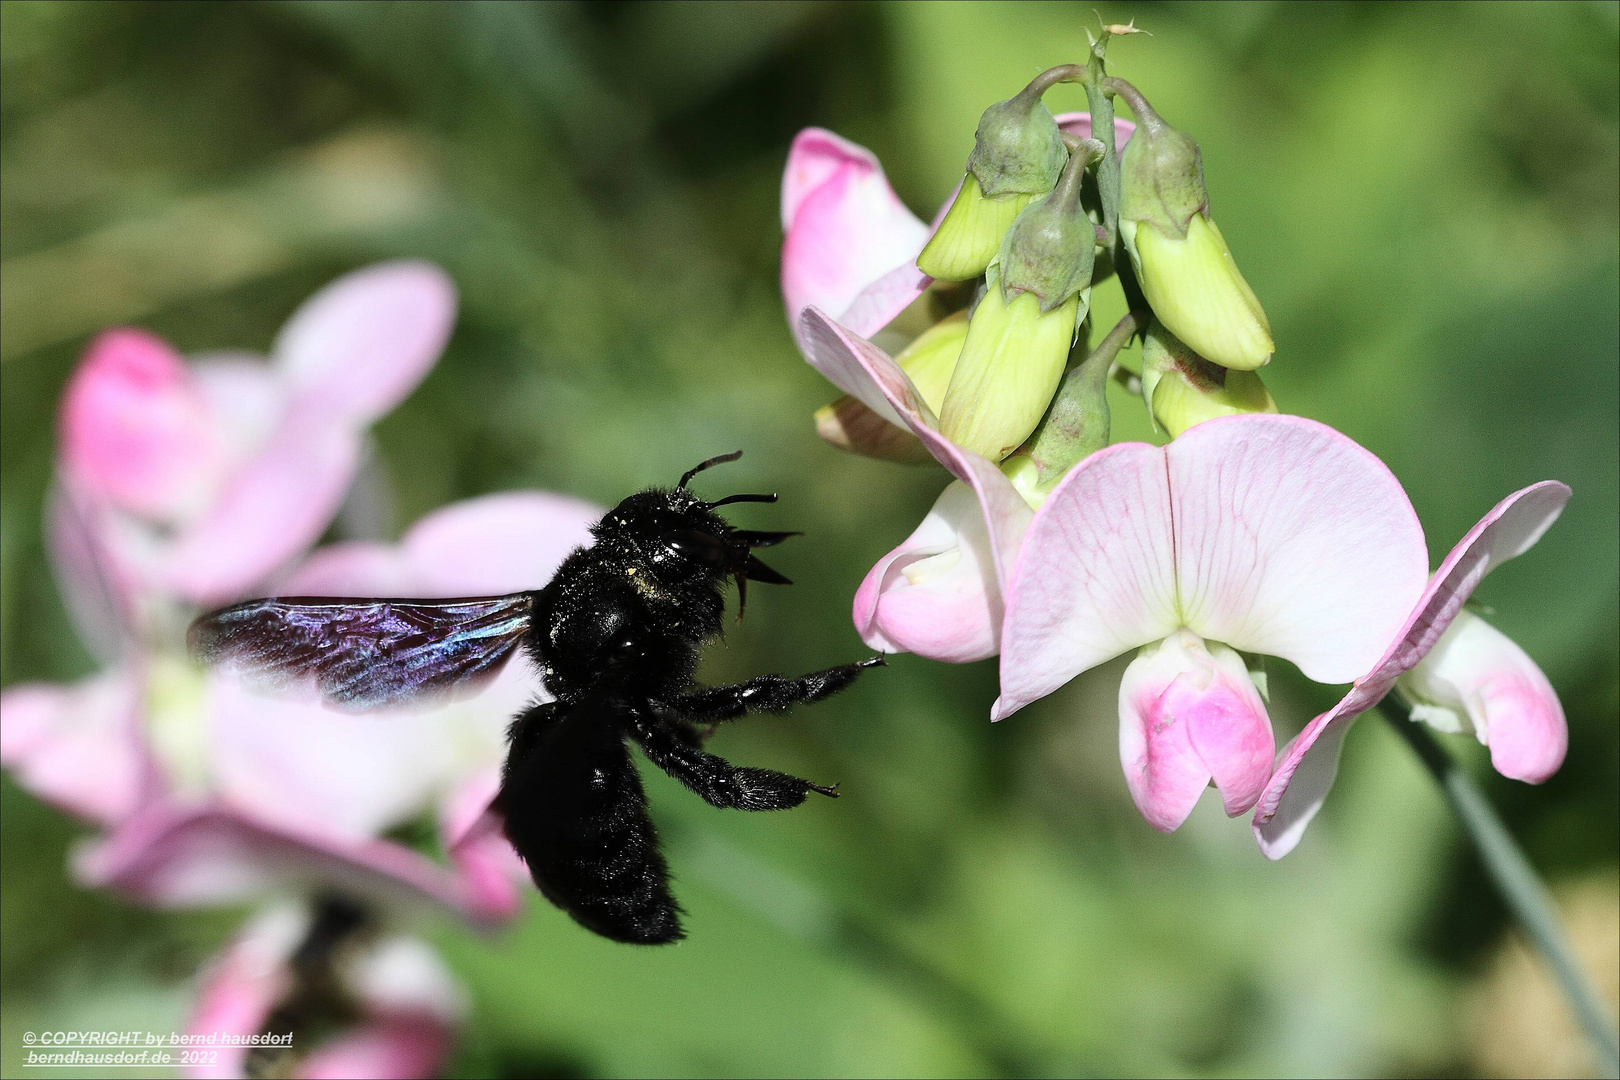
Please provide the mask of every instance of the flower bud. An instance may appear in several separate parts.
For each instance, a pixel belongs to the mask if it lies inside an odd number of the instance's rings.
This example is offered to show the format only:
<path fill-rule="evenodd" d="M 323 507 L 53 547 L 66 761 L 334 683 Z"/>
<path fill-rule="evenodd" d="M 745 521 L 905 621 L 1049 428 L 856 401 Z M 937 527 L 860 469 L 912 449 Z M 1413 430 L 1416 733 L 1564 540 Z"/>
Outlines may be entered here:
<path fill-rule="evenodd" d="M 1265 312 L 1235 264 L 1225 240 L 1210 216 L 1199 148 L 1191 138 L 1167 125 L 1133 87 L 1112 78 L 1107 84 L 1128 100 L 1140 123 L 1121 156 L 1121 233 L 1143 293 L 1158 319 L 1202 357 L 1225 367 L 1249 371 L 1268 363 L 1275 349 Z"/>
<path fill-rule="evenodd" d="M 886 420 L 857 399 L 847 395 L 816 411 L 815 418 L 818 436 L 835 447 L 865 456 L 909 464 L 934 460 L 913 434 Z M 938 415 L 969 328 L 966 310 L 954 313 L 923 332 L 895 358 L 911 380 L 927 407 Z"/>
<path fill-rule="evenodd" d="M 997 256 L 998 276 L 1004 296 L 1010 297 L 1017 292 L 1031 292 L 1039 299 L 1042 312 L 1049 312 L 1078 294 L 1086 298 L 1076 320 L 1084 317 L 1089 297 L 1096 245 L 1096 227 L 1081 204 L 1081 189 L 1087 163 L 1102 156 L 1103 146 L 1094 140 L 1079 140 L 1056 186 L 1048 195 L 1034 200 L 1020 213 L 1002 240 Z"/>
<path fill-rule="evenodd" d="M 1508 637 L 1465 609 L 1445 632 L 1432 650 L 1397 682 L 1401 694 L 1413 703 L 1411 716 L 1447 733 L 1472 733 L 1489 748 L 1493 765 L 1502 775 L 1532 783 L 1542 783 L 1560 767 L 1567 749 L 1567 725 L 1559 699 L 1540 668 Z"/>
<path fill-rule="evenodd" d="M 1015 97 L 992 105 L 982 114 L 962 185 L 942 223 L 917 258 L 917 265 L 925 274 L 940 280 L 969 280 L 985 272 L 1014 219 L 1032 199 L 1053 190 L 1069 156 L 1056 121 L 1041 100 L 1045 90 L 1058 82 L 1081 79 L 1085 69 L 1065 64 L 1042 73 Z"/>
<path fill-rule="evenodd" d="M 1043 311 L 1039 297 L 1026 291 L 1007 298 L 992 267 L 985 294 L 971 318 L 968 332 L 940 412 L 940 431 L 958 445 L 998 462 L 1025 441 L 1044 415 L 1061 378 L 1074 338 L 1083 300 L 1088 299 L 1089 290 L 1077 293 L 1049 311 Z"/>
<path fill-rule="evenodd" d="M 1245 413 L 1277 413 L 1278 408 L 1256 372 L 1224 368 L 1199 356 L 1155 319 L 1144 339 L 1142 389 L 1154 421 L 1175 438 L 1194 425 L 1215 417 Z"/>

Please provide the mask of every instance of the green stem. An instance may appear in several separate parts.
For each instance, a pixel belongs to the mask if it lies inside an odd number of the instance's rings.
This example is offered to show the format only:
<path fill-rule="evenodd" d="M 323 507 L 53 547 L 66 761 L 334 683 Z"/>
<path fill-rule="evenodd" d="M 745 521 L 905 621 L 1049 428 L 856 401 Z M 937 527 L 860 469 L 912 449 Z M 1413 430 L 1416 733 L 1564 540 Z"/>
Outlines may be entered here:
<path fill-rule="evenodd" d="M 1422 722 L 1412 722 L 1405 708 L 1391 695 L 1380 704 L 1380 711 L 1411 747 L 1436 780 L 1475 845 L 1494 884 L 1556 976 L 1597 1053 L 1605 1076 L 1620 1077 L 1620 1038 L 1608 1019 L 1606 1006 L 1577 963 L 1562 930 L 1551 896 L 1535 871 L 1471 776 L 1442 748 Z"/>

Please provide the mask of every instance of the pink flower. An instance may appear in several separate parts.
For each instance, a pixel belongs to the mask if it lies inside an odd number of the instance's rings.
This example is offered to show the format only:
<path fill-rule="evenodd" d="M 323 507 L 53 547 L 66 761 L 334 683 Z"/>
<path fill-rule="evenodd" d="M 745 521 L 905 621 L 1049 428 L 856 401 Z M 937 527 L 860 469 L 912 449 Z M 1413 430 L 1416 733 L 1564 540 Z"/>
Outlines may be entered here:
<path fill-rule="evenodd" d="M 428 944 L 404 934 L 376 932 L 354 909 L 328 902 L 313 909 L 299 903 L 263 910 L 209 967 L 186 1029 L 189 1037 L 200 1040 L 204 1062 L 185 1069 L 190 1076 L 226 1078 L 247 1075 L 251 1058 L 260 1057 L 253 1074 L 343 1078 L 414 1078 L 437 1074 L 447 1060 L 467 1006 L 465 993 Z M 310 1019 L 330 1021 L 332 1012 L 352 1014 L 335 1034 L 324 1034 Z M 237 1039 L 291 1036 L 285 1045 L 231 1045 Z"/>
<path fill-rule="evenodd" d="M 106 828 L 107 834 L 79 851 L 74 867 L 85 884 L 112 887 L 159 906 L 240 902 L 288 886 L 333 887 L 399 904 L 442 903 L 480 922 L 508 918 L 521 903 L 499 837 L 456 853 L 454 870 L 379 835 L 437 805 L 448 849 L 467 829 L 468 801 L 488 800 L 504 753 L 504 726 L 541 688 L 524 661 L 512 662 L 476 698 L 416 709 L 355 716 L 337 713 L 311 702 L 254 695 L 231 673 L 202 670 L 150 641 L 121 664 L 71 688 L 34 684 L 10 688 L 0 698 L 0 755 L 23 787 Z M 282 591 L 296 594 L 452 596 L 510 592 L 541 587 L 570 548 L 584 542 L 600 510 L 577 500 L 537 493 L 511 493 L 454 504 L 422 519 L 397 546 L 356 542 L 321 549 L 282 582 Z"/>
<path fill-rule="evenodd" d="M 1293 849 L 1322 804 L 1336 774 L 1342 741 L 1354 720 L 1395 688 L 1414 703 L 1412 718 L 1455 733 L 1470 729 L 1490 748 L 1493 764 L 1503 775 L 1533 783 L 1543 782 L 1561 765 L 1567 746 L 1567 729 L 1561 705 L 1543 673 L 1516 644 L 1462 607 L 1476 586 L 1495 567 L 1529 549 L 1555 521 L 1571 493 L 1566 485 L 1546 480 L 1509 495 L 1476 524 L 1441 563 L 1383 653 L 1334 708 L 1314 719 L 1285 749 L 1255 811 L 1253 830 L 1264 854 L 1278 859 Z"/>
<path fill-rule="evenodd" d="M 307 301 L 281 330 L 268 363 L 239 353 L 210 354 L 188 365 L 164 341 L 137 329 L 111 330 L 93 342 L 62 397 L 58 481 L 48 513 L 60 583 L 85 640 L 108 660 L 119 643 L 116 626 L 144 634 L 174 600 L 204 608 L 244 595 L 314 542 L 333 517 L 362 458 L 365 427 L 404 399 L 434 364 L 448 337 L 455 313 L 455 290 L 440 269 L 424 262 L 375 264 L 338 280 Z"/>

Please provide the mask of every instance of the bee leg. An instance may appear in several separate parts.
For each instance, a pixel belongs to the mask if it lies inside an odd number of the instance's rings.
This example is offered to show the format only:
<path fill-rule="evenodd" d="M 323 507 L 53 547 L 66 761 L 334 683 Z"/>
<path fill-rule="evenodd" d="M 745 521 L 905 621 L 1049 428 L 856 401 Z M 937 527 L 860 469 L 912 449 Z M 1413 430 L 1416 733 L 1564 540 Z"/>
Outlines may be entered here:
<path fill-rule="evenodd" d="M 835 798 L 836 789 L 772 770 L 738 766 L 696 747 L 697 733 L 661 717 L 638 720 L 631 730 L 632 736 L 651 762 L 716 807 L 757 811 L 787 809 L 800 805 L 811 790 Z"/>
<path fill-rule="evenodd" d="M 759 676 L 740 683 L 706 688 L 676 699 L 672 704 L 682 715 L 695 722 L 711 724 L 740 717 L 750 712 L 782 712 L 799 703 L 815 703 L 847 687 L 867 668 L 885 665 L 881 655 L 857 663 L 842 665 L 794 678 L 773 674 Z"/>

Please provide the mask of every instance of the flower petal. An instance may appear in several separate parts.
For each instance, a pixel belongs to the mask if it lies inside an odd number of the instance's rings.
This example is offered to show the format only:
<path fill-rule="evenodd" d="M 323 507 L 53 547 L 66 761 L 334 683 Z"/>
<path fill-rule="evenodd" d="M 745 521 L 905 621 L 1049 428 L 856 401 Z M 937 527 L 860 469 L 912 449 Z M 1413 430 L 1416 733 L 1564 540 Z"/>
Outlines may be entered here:
<path fill-rule="evenodd" d="M 1129 650 L 1163 638 L 1180 626 L 1175 600 L 1175 565 L 1169 484 L 1162 450 L 1144 443 L 1119 443 L 1084 460 L 1058 484 L 1028 528 L 1016 565 L 1003 629 L 1000 695 L 991 713 L 996 720 L 1055 690 L 1079 673 Z"/>
<path fill-rule="evenodd" d="M 152 518 L 171 520 L 199 505 L 206 495 L 209 462 L 215 457 L 214 431 L 205 399 L 177 353 L 164 340 L 138 329 L 124 328 L 104 332 L 91 345 L 64 392 L 60 415 L 62 467 L 82 489 L 127 511 Z"/>
<path fill-rule="evenodd" d="M 1560 701 L 1543 672 L 1517 644 L 1479 617 L 1463 610 L 1433 649 L 1404 678 L 1403 683 L 1423 704 L 1414 709 L 1413 720 L 1420 719 L 1420 710 L 1438 708 L 1451 712 L 1463 711 L 1479 741 L 1490 747 L 1493 765 L 1502 775 L 1532 783 L 1542 783 L 1561 767 L 1568 745 L 1567 725 Z"/>
<path fill-rule="evenodd" d="M 1057 114 L 1054 118 L 1060 129 L 1079 138 L 1092 138 L 1091 118 L 1089 112 L 1070 112 Z M 1122 152 L 1137 126 L 1131 121 L 1116 117 L 1114 121 L 1116 152 Z"/>
<path fill-rule="evenodd" d="M 500 768 L 493 766 L 470 776 L 448 794 L 440 807 L 440 840 L 482 907 L 494 917 L 514 917 L 522 908 L 524 887 L 530 879 L 528 870 L 504 835 L 500 818 L 490 807 L 500 785 Z"/>
<path fill-rule="evenodd" d="M 1409 670 L 1433 648 L 1483 577 L 1497 566 L 1531 548 L 1558 517 L 1570 494 L 1568 487 L 1555 481 L 1544 481 L 1509 495 L 1480 520 L 1445 558 L 1383 656 L 1330 711 L 1317 717 L 1285 748 L 1272 779 L 1256 808 L 1253 824 L 1257 841 L 1265 855 L 1276 860 L 1291 851 L 1321 806 L 1333 778 L 1344 733 L 1354 718 L 1380 701 L 1403 673 Z"/>
<path fill-rule="evenodd" d="M 457 306 L 455 287 L 441 268 L 423 261 L 399 261 L 374 264 L 339 278 L 306 301 L 283 326 L 272 352 L 301 405 L 360 425 L 386 414 L 410 393 L 436 362 L 451 333 Z"/>
<path fill-rule="evenodd" d="M 25 790 L 78 816 L 109 827 L 133 813 L 140 802 L 147 783 L 149 765 L 137 736 L 140 685 L 126 670 L 113 669 L 68 687 L 37 683 L 14 685 L 0 694 L 0 759 Z"/>
<path fill-rule="evenodd" d="M 995 655 L 999 648 L 1002 602 L 984 516 L 974 492 L 958 480 L 947 487 L 914 534 L 872 568 L 854 596 L 855 627 L 869 646 L 887 652 L 910 651 L 925 657 L 948 662 L 967 662 Z"/>
<path fill-rule="evenodd" d="M 874 154 L 823 129 L 811 128 L 796 136 L 783 176 L 782 215 L 785 234 L 780 278 L 790 324 L 797 329 L 799 312 L 813 305 L 842 316 L 852 311 L 868 288 L 876 286 L 856 312 L 858 334 L 873 334 L 919 296 L 930 280 L 915 269 L 915 259 L 927 238 L 928 229 L 894 194 Z"/>
<path fill-rule="evenodd" d="M 287 904 L 271 908 L 254 917 L 221 954 L 210 963 L 185 1028 L 192 1036 L 249 1036 L 263 1032 L 274 1007 L 292 990 L 294 980 L 288 962 L 309 926 L 309 914 L 301 905 Z M 190 1077 L 224 1079 L 242 1076 L 249 1046 L 228 1041 L 184 1071 Z"/>
<path fill-rule="evenodd" d="M 1420 524 L 1398 482 L 1378 458 L 1327 426 L 1296 416 L 1247 415 L 1217 418 L 1194 427 L 1166 447 L 1175 529 L 1177 586 L 1183 623 L 1200 635 L 1248 651 L 1280 656 L 1293 662 L 1309 677 L 1320 682 L 1346 682 L 1367 671 L 1392 639 L 1424 589 L 1428 560 Z"/>
<path fill-rule="evenodd" d="M 412 527 L 402 541 L 406 555 L 427 596 L 485 595 L 541 589 L 551 578 L 564 558 L 576 548 L 591 543 L 589 529 L 604 515 L 604 509 L 582 499 L 540 492 L 509 492 L 461 501 L 429 514 Z"/>
<path fill-rule="evenodd" d="M 119 530 L 115 511 L 101 501 L 74 490 L 74 481 L 60 474 L 47 493 L 45 509 L 47 552 L 59 592 L 80 639 L 95 657 L 109 664 L 120 660 L 140 625 L 141 576 L 138 552 L 130 550 L 132 537 Z"/>
<path fill-rule="evenodd" d="M 121 824 L 112 834 L 77 850 L 74 861 L 77 876 L 86 886 L 114 888 L 142 902 L 161 907 L 188 907 L 238 903 L 290 888 L 335 889 L 395 907 L 417 909 L 441 904 L 480 924 L 493 922 L 459 877 L 409 848 L 383 839 L 345 843 L 263 824 L 241 813 L 216 806 L 188 806 L 162 800 L 148 805 Z"/>
<path fill-rule="evenodd" d="M 335 514 L 360 461 L 361 440 L 357 431 L 316 413 L 294 409 L 260 453 L 230 477 L 205 516 L 181 531 L 163 559 L 163 579 L 169 587 L 197 606 L 208 607 L 239 598 L 316 540 Z"/>

